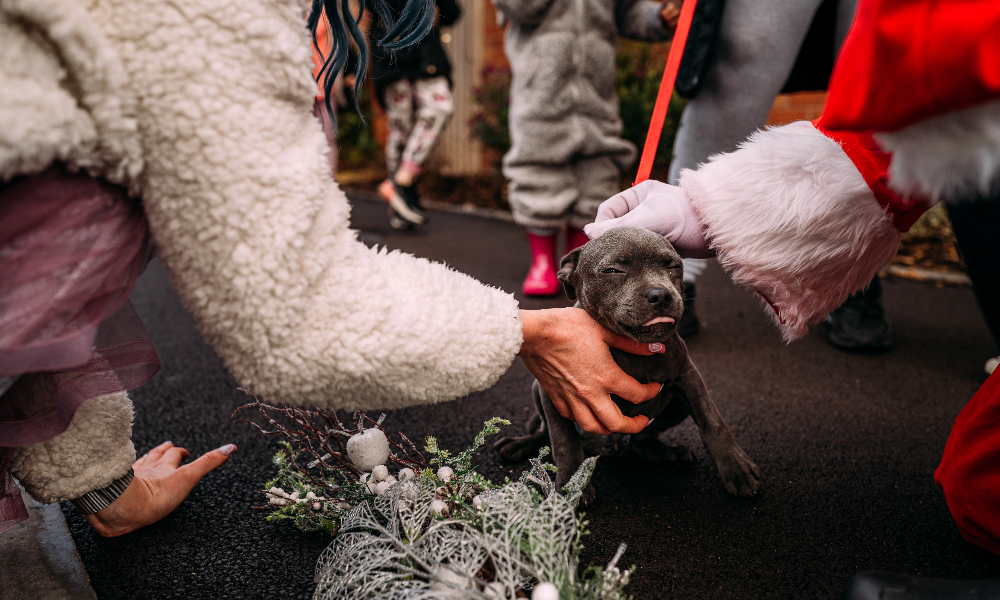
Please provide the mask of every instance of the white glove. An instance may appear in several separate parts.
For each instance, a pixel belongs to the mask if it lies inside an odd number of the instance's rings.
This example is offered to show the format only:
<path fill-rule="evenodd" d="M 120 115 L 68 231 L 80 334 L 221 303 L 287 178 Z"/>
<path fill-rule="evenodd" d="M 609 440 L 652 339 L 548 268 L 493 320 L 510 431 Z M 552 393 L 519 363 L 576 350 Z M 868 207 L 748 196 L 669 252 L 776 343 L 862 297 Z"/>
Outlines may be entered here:
<path fill-rule="evenodd" d="M 651 180 L 647 180 L 612 197 L 601 204 L 594 223 L 585 226 L 584 231 L 590 238 L 594 238 L 615 227 L 630 226 L 645 228 L 666 238 L 684 258 L 706 258 L 714 255 L 705 238 L 704 225 L 691 206 L 689 198 L 682 188 Z"/>

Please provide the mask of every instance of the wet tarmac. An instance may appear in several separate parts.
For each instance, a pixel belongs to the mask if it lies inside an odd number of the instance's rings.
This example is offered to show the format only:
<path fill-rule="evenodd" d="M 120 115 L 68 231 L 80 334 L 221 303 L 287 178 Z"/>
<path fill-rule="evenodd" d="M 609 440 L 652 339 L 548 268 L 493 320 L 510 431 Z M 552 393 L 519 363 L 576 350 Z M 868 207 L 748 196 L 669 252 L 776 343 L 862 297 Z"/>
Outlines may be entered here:
<path fill-rule="evenodd" d="M 756 500 L 740 500 L 727 496 L 690 421 L 667 433 L 668 439 L 691 446 L 699 460 L 696 469 L 677 471 L 627 456 L 601 458 L 595 477 L 599 501 L 586 512 L 592 534 L 585 538 L 584 562 L 606 563 L 622 540 L 630 545 L 622 562 L 638 569 L 628 590 L 637 598 L 837 598 L 850 575 L 869 568 L 948 578 L 1000 577 L 999 561 L 962 540 L 932 479 L 954 418 L 983 381 L 982 363 L 996 353 L 969 289 L 939 288 L 915 282 L 886 281 L 885 300 L 896 338 L 896 349 L 881 355 L 846 355 L 826 345 L 821 327 L 789 346 L 783 343 L 753 295 L 732 285 L 714 263 L 697 285 L 703 330 L 688 341 L 690 352 L 736 438 L 765 473 L 765 490 Z M 134 442 L 139 454 L 167 439 L 197 455 L 231 441 L 240 447 L 227 464 L 205 478 L 180 508 L 161 522 L 120 539 L 99 539 L 69 503 L 62 506 L 97 598 L 307 598 L 311 595 L 314 562 L 329 540 L 320 534 L 302 534 L 286 523 L 265 523 L 259 488 L 274 473 L 270 461 L 277 444 L 229 416 L 246 399 L 180 305 L 158 260 L 144 274 L 132 298 L 160 354 L 162 368 L 152 381 L 132 392 L 135 408 Z M 439 260 L 500 288 L 516 291 L 530 262 L 524 232 L 512 223 L 451 213 L 432 213 L 428 225 L 414 232 L 395 232 L 388 227 L 384 205 L 356 199 L 353 220 L 365 241 Z M 384 424 L 416 440 L 432 434 L 453 451 L 467 446 L 486 418 L 509 417 L 518 431 L 530 413 L 530 375 L 518 360 L 493 388 L 452 403 L 393 411 Z M 518 475 L 526 465 L 503 466 L 488 448 L 476 457 L 482 472 L 495 479 Z M 525 308 L 569 305 L 558 298 L 522 302 Z"/>

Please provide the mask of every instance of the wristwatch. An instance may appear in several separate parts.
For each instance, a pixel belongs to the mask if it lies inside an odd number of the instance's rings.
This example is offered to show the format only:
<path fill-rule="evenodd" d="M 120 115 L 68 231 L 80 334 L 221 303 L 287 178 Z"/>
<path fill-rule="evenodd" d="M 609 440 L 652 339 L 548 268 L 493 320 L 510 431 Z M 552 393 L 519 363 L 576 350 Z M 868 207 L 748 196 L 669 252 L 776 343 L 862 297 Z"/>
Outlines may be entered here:
<path fill-rule="evenodd" d="M 124 476 L 115 480 L 107 487 L 91 491 L 71 501 L 84 515 L 94 514 L 107 507 L 119 497 L 128 487 L 134 477 L 134 470 L 130 467 Z"/>

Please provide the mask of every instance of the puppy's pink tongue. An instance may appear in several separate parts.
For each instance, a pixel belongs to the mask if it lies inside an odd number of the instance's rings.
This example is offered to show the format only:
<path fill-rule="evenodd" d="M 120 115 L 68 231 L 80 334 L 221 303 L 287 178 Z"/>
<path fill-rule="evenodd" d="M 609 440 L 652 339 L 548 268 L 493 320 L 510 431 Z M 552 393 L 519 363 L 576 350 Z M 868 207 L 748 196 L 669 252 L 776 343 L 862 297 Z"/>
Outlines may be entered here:
<path fill-rule="evenodd" d="M 662 317 L 657 317 L 644 324 L 644 326 L 651 326 L 655 324 L 662 323 L 673 323 L 676 321 L 670 317 L 664 317 L 660 316 Z"/>

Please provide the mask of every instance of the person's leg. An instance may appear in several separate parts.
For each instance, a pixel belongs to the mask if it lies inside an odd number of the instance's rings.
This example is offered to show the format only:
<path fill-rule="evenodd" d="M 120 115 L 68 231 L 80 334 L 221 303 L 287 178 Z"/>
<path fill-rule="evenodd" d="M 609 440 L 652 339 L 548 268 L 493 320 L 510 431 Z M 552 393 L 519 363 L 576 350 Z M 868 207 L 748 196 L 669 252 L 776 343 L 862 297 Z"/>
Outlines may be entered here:
<path fill-rule="evenodd" d="M 532 258 L 532 265 L 521 289 L 526 295 L 535 296 L 553 295 L 558 293 L 556 239 L 558 230 L 563 226 L 579 195 L 577 189 L 572 167 L 568 165 L 506 164 L 504 172 L 510 181 L 508 195 L 515 221 L 527 229 Z"/>
<path fill-rule="evenodd" d="M 387 86 L 383 94 L 383 106 L 386 112 L 388 131 L 386 146 L 386 165 L 389 177 L 378 186 L 378 193 L 389 205 L 388 213 L 390 225 L 395 229 L 404 230 L 422 225 L 425 219 L 422 211 L 414 209 L 407 201 L 406 192 L 394 180 L 400 168 L 404 149 L 411 135 L 414 124 L 414 113 L 415 89 L 412 81 L 401 79 Z"/>
<path fill-rule="evenodd" d="M 996 345 L 1000 348 L 1000 263 L 997 259 L 1000 255 L 1000 238 L 996 235 L 1000 227 L 1000 198 L 981 198 L 946 205 L 959 248 L 962 253 L 978 304 Z M 998 357 L 987 362 L 987 371 L 992 373 L 1000 361 Z"/>
<path fill-rule="evenodd" d="M 619 162 L 610 156 L 577 158 L 572 165 L 574 177 L 579 194 L 572 206 L 567 227 L 565 253 L 583 245 L 589 239 L 583 231 L 584 226 L 594 221 L 601 203 L 622 190 L 622 170 Z"/>
<path fill-rule="evenodd" d="M 413 108 L 414 97 L 411 82 L 403 78 L 387 86 L 383 93 L 382 104 L 385 110 L 388 130 L 386 145 L 386 167 L 391 177 L 400 166 L 400 157 L 412 130 L 414 121 Z"/>
<path fill-rule="evenodd" d="M 404 187 L 411 187 L 439 138 L 441 133 L 454 111 L 454 104 L 448 80 L 444 76 L 431 79 L 421 79 L 414 82 L 414 92 L 416 111 L 413 127 L 402 152 L 400 165 L 395 174 L 395 182 Z"/>
<path fill-rule="evenodd" d="M 705 70 L 703 82 L 694 98 L 690 100 L 682 116 L 675 140 L 668 182 L 676 185 L 682 169 L 695 169 L 712 155 L 732 151 L 752 133 L 764 125 L 775 98 L 788 78 L 820 0 L 797 0 L 793 2 L 774 0 L 728 0 L 720 25 L 719 34 Z M 699 329 L 694 309 L 695 281 L 708 265 L 706 259 L 684 259 L 684 276 L 686 303 L 685 320 L 678 328 L 682 335 L 691 335 Z"/>

